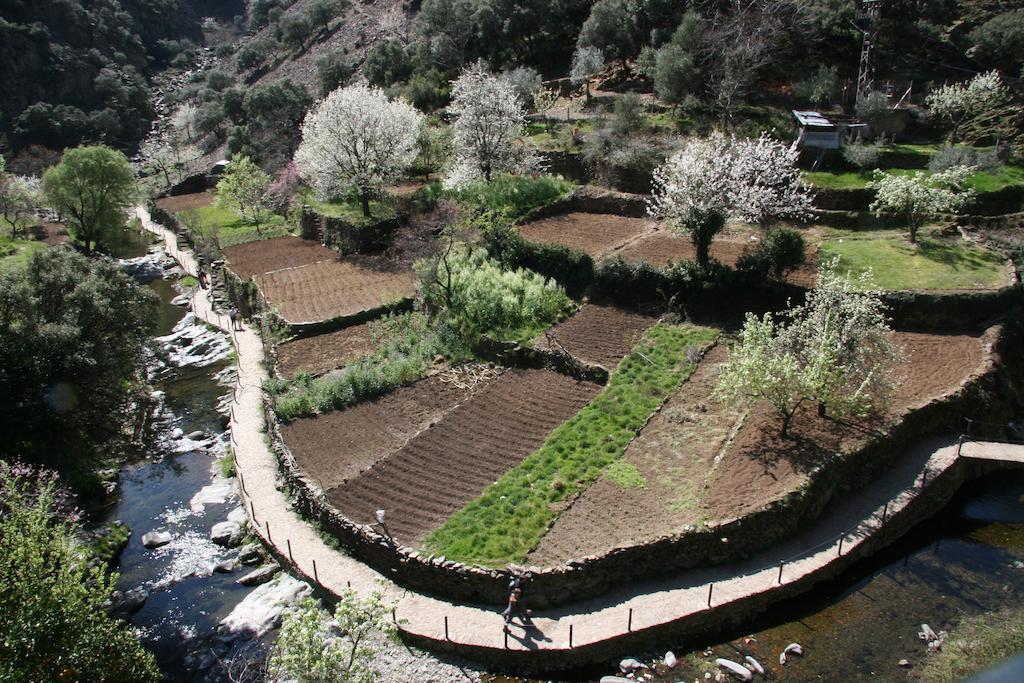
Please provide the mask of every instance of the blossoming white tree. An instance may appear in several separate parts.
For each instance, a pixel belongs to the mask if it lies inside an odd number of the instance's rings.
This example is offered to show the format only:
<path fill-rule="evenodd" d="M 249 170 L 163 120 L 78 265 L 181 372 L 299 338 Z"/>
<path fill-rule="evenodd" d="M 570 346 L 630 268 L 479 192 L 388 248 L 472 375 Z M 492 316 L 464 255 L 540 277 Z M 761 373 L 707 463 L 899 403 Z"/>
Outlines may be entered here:
<path fill-rule="evenodd" d="M 934 91 L 925 99 L 932 114 L 949 120 L 952 126 L 951 142 L 957 142 L 959 129 L 962 124 L 972 117 L 986 112 L 998 106 L 1006 99 L 1007 91 L 1002 83 L 998 73 L 994 70 L 987 73 L 979 74 L 969 81 L 944 85 Z"/>
<path fill-rule="evenodd" d="M 916 243 L 918 230 L 926 221 L 936 219 L 940 214 L 956 212 L 974 195 L 973 190 L 964 188 L 964 182 L 974 168 L 957 165 L 940 173 L 929 175 L 923 172 L 917 172 L 911 175 L 895 175 L 876 172 L 876 179 L 867 185 L 876 190 L 876 198 L 869 208 L 878 216 L 891 216 L 904 219 L 908 223 L 910 243 Z"/>
<path fill-rule="evenodd" d="M 655 170 L 652 196 L 648 205 L 648 213 L 666 219 L 672 229 L 678 232 L 689 234 L 695 247 L 697 263 L 704 267 L 708 265 L 711 242 L 724 226 L 731 207 L 731 192 L 733 166 L 731 141 L 719 132 L 707 138 L 691 138 L 660 167 Z"/>
<path fill-rule="evenodd" d="M 360 83 L 336 90 L 329 95 L 307 115 L 302 128 L 302 141 L 295 155 L 295 162 L 304 176 L 310 181 L 321 196 L 332 197 L 351 190 L 358 194 L 364 216 L 370 216 L 369 198 L 375 189 L 394 180 L 413 163 L 418 153 L 417 141 L 424 116 L 403 100 L 389 100 L 382 90 Z"/>
<path fill-rule="evenodd" d="M 538 160 L 522 141 L 525 131 L 525 109 L 511 86 L 506 80 L 489 73 L 483 63 L 479 61 L 463 70 L 457 81 L 452 82 L 452 103 L 447 110 L 457 117 L 453 129 L 456 152 L 456 162 L 445 183 L 448 187 L 456 187 L 481 178 L 489 183 L 496 173 L 523 173 L 536 166 Z"/>
<path fill-rule="evenodd" d="M 711 241 L 730 216 L 757 223 L 763 227 L 780 218 L 803 218 L 809 215 L 812 198 L 810 189 L 803 181 L 796 166 L 797 150 L 763 133 L 758 140 L 739 140 L 716 133 L 705 139 L 691 138 L 656 171 L 649 213 L 666 219 L 672 229 L 689 234 L 694 243 L 698 264 L 707 266 Z"/>
<path fill-rule="evenodd" d="M 837 274 L 838 261 L 834 260 L 820 268 L 818 284 L 809 293 L 805 304 L 792 308 L 777 320 L 768 314 L 761 318 L 749 313 L 739 339 L 721 373 L 716 395 L 730 402 L 766 400 L 782 417 L 781 436 L 786 438 L 792 418 L 804 403 L 817 402 L 819 415 L 830 414 L 834 417 L 865 416 L 888 397 L 893 389 L 892 370 L 900 356 L 885 318 L 885 306 L 878 291 L 874 291 L 870 270 L 855 278 Z"/>
<path fill-rule="evenodd" d="M 0 215 L 10 228 L 12 239 L 21 230 L 23 235 L 27 234 L 27 221 L 33 214 L 40 201 L 39 179 L 17 176 L 6 172 L 4 159 L 0 155 Z"/>
<path fill-rule="evenodd" d="M 809 216 L 812 203 L 812 193 L 810 188 L 803 180 L 797 165 L 799 150 L 795 142 L 787 145 L 763 132 L 757 140 L 745 139 L 733 141 L 733 168 L 731 190 L 735 213 L 745 221 L 759 224 L 762 228 L 766 228 L 774 221 L 785 218 L 804 219 Z"/>

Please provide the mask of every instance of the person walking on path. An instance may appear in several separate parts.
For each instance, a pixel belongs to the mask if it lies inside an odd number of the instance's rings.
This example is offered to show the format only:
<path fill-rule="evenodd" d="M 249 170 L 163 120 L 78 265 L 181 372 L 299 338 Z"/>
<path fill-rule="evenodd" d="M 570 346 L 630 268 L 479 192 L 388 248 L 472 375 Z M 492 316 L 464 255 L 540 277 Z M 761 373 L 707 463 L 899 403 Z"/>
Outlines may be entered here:
<path fill-rule="evenodd" d="M 509 588 L 510 592 L 506 609 L 502 612 L 506 626 L 511 623 L 512 619 L 518 615 L 521 619 L 524 625 L 531 623 L 532 612 L 525 607 L 525 603 L 523 599 L 523 579 L 518 575 L 513 575 L 510 581 Z"/>
<path fill-rule="evenodd" d="M 198 282 L 201 289 L 209 289 L 209 278 L 205 266 L 201 265 L 198 268 Z"/>
<path fill-rule="evenodd" d="M 229 317 L 231 324 L 232 331 L 242 331 L 241 322 L 240 310 L 236 307 L 232 307 L 229 311 Z"/>

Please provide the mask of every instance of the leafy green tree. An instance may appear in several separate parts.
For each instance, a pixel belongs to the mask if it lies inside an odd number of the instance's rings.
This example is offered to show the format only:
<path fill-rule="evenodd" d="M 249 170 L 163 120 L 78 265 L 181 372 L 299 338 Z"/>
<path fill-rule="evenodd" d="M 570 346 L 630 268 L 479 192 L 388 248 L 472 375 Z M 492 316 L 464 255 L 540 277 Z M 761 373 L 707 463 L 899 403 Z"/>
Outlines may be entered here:
<path fill-rule="evenodd" d="M 592 46 L 600 49 L 606 59 L 617 60 L 624 65 L 627 59 L 637 54 L 640 48 L 636 13 L 629 0 L 599 0 L 592 6 L 590 14 L 582 26 L 576 47 Z"/>
<path fill-rule="evenodd" d="M 386 40 L 375 45 L 367 55 L 362 68 L 364 74 L 371 85 L 386 87 L 398 82 L 406 80 L 412 74 L 413 68 L 412 62 L 402 45 L 398 41 Z"/>
<path fill-rule="evenodd" d="M 313 99 L 304 85 L 285 78 L 254 86 L 247 91 L 243 105 L 245 113 L 250 147 L 249 154 L 263 166 L 269 168 L 276 167 L 290 160 L 301 139 L 301 126 L 306 115 L 313 103 Z"/>
<path fill-rule="evenodd" d="M 116 264 L 103 260 L 89 259 L 70 250 L 54 248 L 33 253 L 25 268 L 0 276 L 0 396 L 0 424 L 4 425 L 4 439 L 0 441 L 0 458 L 20 458 L 66 471 L 87 466 L 91 454 L 118 436 L 132 397 L 133 381 L 144 362 L 144 347 L 156 321 L 156 296 L 135 284 Z M 80 454 L 73 460 L 64 459 L 67 452 Z"/>
<path fill-rule="evenodd" d="M 716 394 L 729 402 L 766 400 L 782 416 L 781 437 L 787 437 L 792 418 L 803 404 L 817 402 L 820 416 L 828 413 L 837 418 L 855 416 L 862 417 L 884 402 L 893 389 L 891 374 L 899 355 L 885 317 L 885 306 L 879 292 L 873 290 L 871 274 L 867 271 L 857 278 L 840 276 L 835 272 L 838 260 L 822 266 L 818 282 L 803 305 L 788 310 L 778 319 L 767 313 L 761 318 L 749 313 L 728 361 L 722 369 Z"/>
<path fill-rule="evenodd" d="M 668 44 L 658 50 L 655 59 L 653 80 L 656 93 L 666 103 L 676 105 L 683 103 L 687 95 L 691 93 L 697 80 L 698 71 L 690 54 L 683 48 L 673 44 Z"/>
<path fill-rule="evenodd" d="M 335 607 L 333 616 L 321 610 L 316 600 L 308 598 L 299 603 L 296 609 L 286 615 L 271 656 L 269 671 L 278 680 L 287 680 L 299 683 L 372 683 L 380 679 L 373 667 L 377 651 L 372 636 L 379 634 L 391 639 L 397 639 L 397 627 L 391 619 L 391 607 L 384 602 L 382 593 L 376 592 L 361 600 L 353 590 L 343 591 Z"/>
<path fill-rule="evenodd" d="M 973 57 L 992 68 L 996 68 L 1016 74 L 1024 62 L 1024 8 L 1018 8 L 996 15 L 970 32 L 970 39 L 974 44 L 971 51 Z"/>
<path fill-rule="evenodd" d="M 49 204 L 62 215 L 73 238 L 84 246 L 86 253 L 92 253 L 94 246 L 109 242 L 123 229 L 126 217 L 125 212 L 136 199 L 136 187 L 132 168 L 124 154 L 104 146 L 70 148 L 65 152 L 60 163 L 46 172 L 42 180 L 42 190 Z"/>
<path fill-rule="evenodd" d="M 591 95 L 590 90 L 590 79 L 604 68 L 605 57 L 599 47 L 589 46 L 578 46 L 573 55 L 570 73 L 571 79 L 574 85 L 584 84 L 586 103 L 590 102 Z"/>
<path fill-rule="evenodd" d="M 346 54 L 340 50 L 335 50 L 320 56 L 317 60 L 317 76 L 321 95 L 325 96 L 345 84 L 355 71 L 355 66 L 351 64 Z"/>
<path fill-rule="evenodd" d="M 0 631 L 0 681 L 28 681 L 91 680 L 117 682 L 155 681 L 160 678 L 153 656 L 142 648 L 127 626 L 108 615 L 104 607 L 118 576 L 107 574 L 104 566 L 91 566 L 81 546 L 75 542 L 76 516 L 60 509 L 62 495 L 51 472 L 38 474 L 23 466 L 12 467 L 0 461 Z"/>
<path fill-rule="evenodd" d="M 261 169 L 246 155 L 232 160 L 216 188 L 216 206 L 236 212 L 243 221 L 256 225 L 257 233 L 261 232 L 260 225 L 268 213 L 266 189 L 271 177 Z"/>
<path fill-rule="evenodd" d="M 307 16 L 310 24 L 314 26 L 321 27 L 324 33 L 330 32 L 330 21 L 339 15 L 349 4 L 344 0 L 316 0 L 308 9 Z"/>

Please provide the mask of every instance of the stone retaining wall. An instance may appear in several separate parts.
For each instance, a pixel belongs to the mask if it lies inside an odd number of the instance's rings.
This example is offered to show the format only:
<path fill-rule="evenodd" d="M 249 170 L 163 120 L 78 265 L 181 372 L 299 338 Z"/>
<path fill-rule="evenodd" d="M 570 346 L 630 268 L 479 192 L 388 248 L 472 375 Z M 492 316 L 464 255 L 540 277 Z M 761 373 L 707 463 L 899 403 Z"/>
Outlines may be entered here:
<path fill-rule="evenodd" d="M 899 458 L 907 446 L 923 435 L 956 430 L 962 416 L 983 414 L 995 422 L 1005 402 L 999 399 L 997 371 L 1001 345 L 1005 343 L 999 328 L 992 328 L 985 334 L 986 363 L 956 390 L 906 414 L 901 422 L 885 434 L 878 434 L 855 451 L 835 456 L 810 475 L 807 485 L 739 519 L 723 520 L 638 545 L 573 560 L 555 568 L 531 568 L 530 602 L 540 609 L 593 597 L 619 585 L 670 574 L 690 567 L 736 561 L 787 536 L 817 519 L 828 502 L 835 496 L 866 485 Z M 354 556 L 398 582 L 417 590 L 453 599 L 501 605 L 507 597 L 507 574 L 500 570 L 475 567 L 396 546 L 372 528 L 354 523 L 328 504 L 323 490 L 305 476 L 281 437 L 268 406 L 268 423 L 281 472 L 295 500 L 295 507 L 333 536 Z"/>

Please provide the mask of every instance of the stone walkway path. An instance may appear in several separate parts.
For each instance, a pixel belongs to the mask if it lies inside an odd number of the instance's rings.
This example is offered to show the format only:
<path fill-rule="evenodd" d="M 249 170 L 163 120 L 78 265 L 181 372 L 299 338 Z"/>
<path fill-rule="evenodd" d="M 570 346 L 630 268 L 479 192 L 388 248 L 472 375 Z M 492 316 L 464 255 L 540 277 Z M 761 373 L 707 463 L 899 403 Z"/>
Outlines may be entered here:
<path fill-rule="evenodd" d="M 922 442 L 885 476 L 851 496 L 830 504 L 824 516 L 813 527 L 740 563 L 690 570 L 671 578 L 639 583 L 586 601 L 536 614 L 530 629 L 515 625 L 506 636 L 498 608 L 456 603 L 405 590 L 377 572 L 325 543 L 318 532 L 293 510 L 279 480 L 276 458 L 269 448 L 265 430 L 261 385 L 267 374 L 263 364 L 263 348 L 258 333 L 247 325 L 233 335 L 237 350 L 239 382 L 232 407 L 231 434 L 243 498 L 258 534 L 282 556 L 291 559 L 295 570 L 335 595 L 349 587 L 362 594 L 381 589 L 395 604 L 401 631 L 421 642 L 486 658 L 488 654 L 530 657 L 543 650 L 553 655 L 595 646 L 693 619 L 707 629 L 709 613 L 762 608 L 811 586 L 816 578 L 836 575 L 887 520 L 891 520 L 920 494 L 923 485 L 951 467 L 961 457 L 1024 462 L 1024 446 L 967 441 L 960 450 L 952 436 Z M 195 262 L 190 252 L 178 249 L 175 237 L 140 208 L 137 212 L 145 228 L 163 237 L 170 252 L 189 273 L 195 274 Z M 198 290 L 192 304 L 197 315 L 225 330 L 230 328 L 228 318 L 213 311 L 206 290 Z M 604 648 L 606 659 L 617 652 Z"/>

